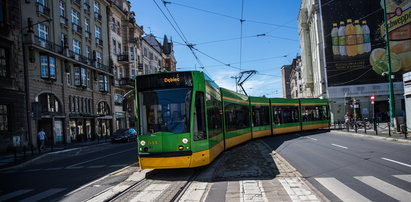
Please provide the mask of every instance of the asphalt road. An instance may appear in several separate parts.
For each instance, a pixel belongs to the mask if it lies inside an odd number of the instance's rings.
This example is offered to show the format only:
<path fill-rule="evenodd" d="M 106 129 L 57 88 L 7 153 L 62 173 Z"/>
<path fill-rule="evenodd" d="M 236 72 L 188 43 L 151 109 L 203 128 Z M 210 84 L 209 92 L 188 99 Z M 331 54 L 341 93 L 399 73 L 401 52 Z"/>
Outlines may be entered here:
<path fill-rule="evenodd" d="M 37 200 L 50 201 L 59 200 L 67 194 L 76 189 L 99 178 L 136 162 L 137 160 L 137 146 L 136 142 L 121 144 L 101 144 L 61 153 L 46 155 L 30 164 L 22 168 L 8 170 L 0 172 L 0 201 L 8 200 L 39 201 Z"/>
<path fill-rule="evenodd" d="M 300 172 L 306 179 L 328 198 L 332 201 L 346 200 L 355 201 L 411 201 L 411 144 L 404 143 L 345 135 L 328 132 L 306 132 L 266 138 L 263 140 L 274 150 L 275 150 Z"/>

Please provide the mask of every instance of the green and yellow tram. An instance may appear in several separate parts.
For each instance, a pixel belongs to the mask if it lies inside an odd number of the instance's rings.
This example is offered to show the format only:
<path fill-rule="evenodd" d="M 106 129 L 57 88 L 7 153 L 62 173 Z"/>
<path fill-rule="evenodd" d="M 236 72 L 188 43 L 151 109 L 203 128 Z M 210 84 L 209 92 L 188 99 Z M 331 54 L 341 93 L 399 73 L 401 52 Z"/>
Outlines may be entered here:
<path fill-rule="evenodd" d="M 157 169 L 198 167 L 206 165 L 213 161 L 219 154 L 225 150 L 255 138 L 309 129 L 315 129 L 330 126 L 328 104 L 327 100 L 315 99 L 282 99 L 250 97 L 219 87 L 206 75 L 202 72 L 196 71 L 188 71 L 186 72 L 171 72 L 137 76 L 136 81 L 135 91 L 136 99 L 136 114 L 138 130 L 138 138 L 139 164 L 142 169 L 152 168 Z"/>

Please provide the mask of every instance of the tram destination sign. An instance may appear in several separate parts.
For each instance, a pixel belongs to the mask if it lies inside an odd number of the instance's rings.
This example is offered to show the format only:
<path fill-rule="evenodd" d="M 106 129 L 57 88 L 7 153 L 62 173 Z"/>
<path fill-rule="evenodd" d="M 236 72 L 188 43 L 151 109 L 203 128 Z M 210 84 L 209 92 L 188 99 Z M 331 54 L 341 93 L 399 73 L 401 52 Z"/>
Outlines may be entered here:
<path fill-rule="evenodd" d="M 138 76 L 137 79 L 137 86 L 138 90 L 148 89 L 161 88 L 183 87 L 187 87 L 193 85 L 191 72 L 172 72 L 174 73 L 155 74 Z"/>

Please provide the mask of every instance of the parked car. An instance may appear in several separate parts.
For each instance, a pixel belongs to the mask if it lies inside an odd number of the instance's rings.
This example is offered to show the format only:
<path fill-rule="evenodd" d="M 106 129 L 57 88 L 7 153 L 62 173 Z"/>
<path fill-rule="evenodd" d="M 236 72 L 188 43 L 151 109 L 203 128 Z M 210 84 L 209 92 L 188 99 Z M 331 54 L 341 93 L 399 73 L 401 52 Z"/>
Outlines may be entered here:
<path fill-rule="evenodd" d="M 116 131 L 111 139 L 113 143 L 116 142 L 125 142 L 136 141 L 137 139 L 137 131 L 133 128 L 129 128 L 127 129 L 121 129 Z"/>

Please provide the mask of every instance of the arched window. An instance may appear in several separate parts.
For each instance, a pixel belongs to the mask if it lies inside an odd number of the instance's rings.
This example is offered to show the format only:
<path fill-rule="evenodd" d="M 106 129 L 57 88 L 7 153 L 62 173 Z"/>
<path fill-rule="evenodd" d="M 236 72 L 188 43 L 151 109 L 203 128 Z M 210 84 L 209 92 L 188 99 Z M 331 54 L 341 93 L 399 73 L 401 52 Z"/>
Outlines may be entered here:
<path fill-rule="evenodd" d="M 42 111 L 43 113 L 48 112 L 57 113 L 61 113 L 62 111 L 61 103 L 60 102 L 56 96 L 50 93 L 44 93 L 38 96 L 38 101 L 42 106 Z"/>
<path fill-rule="evenodd" d="M 107 103 L 108 102 L 103 101 L 99 103 L 98 102 L 97 110 L 97 114 L 100 115 L 110 115 L 110 111 L 109 106 Z"/>

